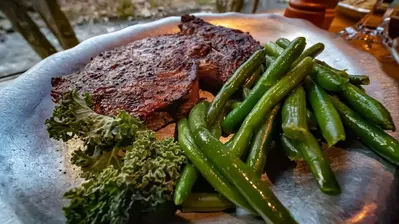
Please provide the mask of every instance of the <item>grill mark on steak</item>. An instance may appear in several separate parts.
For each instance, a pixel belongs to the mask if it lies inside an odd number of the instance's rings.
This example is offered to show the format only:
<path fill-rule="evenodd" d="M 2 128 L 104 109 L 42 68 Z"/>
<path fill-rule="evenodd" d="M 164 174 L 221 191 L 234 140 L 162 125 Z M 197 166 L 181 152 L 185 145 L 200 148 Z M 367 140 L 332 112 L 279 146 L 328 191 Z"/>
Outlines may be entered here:
<path fill-rule="evenodd" d="M 101 114 L 114 115 L 118 114 L 120 110 L 124 110 L 145 121 L 148 128 L 157 130 L 178 118 L 186 115 L 199 99 L 199 80 L 206 83 L 206 86 L 219 86 L 225 82 L 238 67 L 242 63 L 261 47 L 249 34 L 241 31 L 212 25 L 199 18 L 187 15 L 182 17 L 182 23 L 179 27 L 181 31 L 175 34 L 170 34 L 147 38 L 135 41 L 125 46 L 101 53 L 93 59 L 81 71 L 62 77 L 57 77 L 52 79 L 53 88 L 51 94 L 56 103 L 66 91 L 76 89 L 80 94 L 87 93 L 92 94 L 93 104 L 93 110 Z"/>

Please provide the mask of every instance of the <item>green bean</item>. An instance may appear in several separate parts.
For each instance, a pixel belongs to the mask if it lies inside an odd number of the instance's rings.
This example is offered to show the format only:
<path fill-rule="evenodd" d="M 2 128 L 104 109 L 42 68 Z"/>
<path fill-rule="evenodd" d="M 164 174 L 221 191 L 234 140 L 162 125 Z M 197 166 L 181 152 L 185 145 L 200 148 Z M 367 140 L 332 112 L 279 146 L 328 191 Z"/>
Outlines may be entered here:
<path fill-rule="evenodd" d="M 217 138 L 220 138 L 222 134 L 222 124 L 224 117 L 225 111 L 224 113 L 225 109 L 223 109 L 221 113 L 218 115 L 217 119 L 210 129 L 211 133 Z M 232 106 L 234 106 L 233 104 Z"/>
<path fill-rule="evenodd" d="M 282 110 L 282 128 L 285 135 L 290 138 L 299 140 L 304 139 L 304 135 L 306 134 L 307 130 L 306 105 L 306 95 L 304 90 L 300 85 L 290 93 L 292 94 L 288 96 L 285 101 Z"/>
<path fill-rule="evenodd" d="M 300 153 L 296 147 L 296 146 L 293 145 L 292 140 L 283 135 L 280 136 L 280 143 L 284 152 L 288 158 L 292 161 L 299 161 L 303 160 L 302 154 Z"/>
<path fill-rule="evenodd" d="M 283 53 L 284 49 L 280 47 L 276 44 L 272 42 L 268 42 L 268 43 L 264 45 L 264 49 L 265 49 L 267 55 L 272 56 L 277 58 L 279 55 Z"/>
<path fill-rule="evenodd" d="M 258 50 L 245 62 L 244 62 L 226 82 L 218 93 L 213 100 L 207 116 L 208 126 L 212 126 L 227 101 L 240 87 L 247 78 L 250 75 L 263 63 L 265 56 L 264 50 Z"/>
<path fill-rule="evenodd" d="M 189 126 L 195 142 L 206 156 L 215 166 L 219 170 L 229 179 L 245 198 L 249 203 L 267 223 L 296 223 L 290 214 L 264 182 L 257 177 L 256 173 L 245 164 L 237 157 L 229 153 L 225 145 L 212 135 L 207 128 L 207 125 L 205 121 L 207 102 L 203 101 L 195 106 L 190 112 L 189 119 Z"/>
<path fill-rule="evenodd" d="M 315 63 L 310 74 L 311 74 L 314 80 L 322 87 L 327 90 L 335 92 L 340 92 L 350 80 L 346 77 L 343 77 L 327 69 L 320 65 L 316 64 Z M 270 56 L 268 56 L 267 60 L 270 63 L 274 62 L 274 58 Z"/>
<path fill-rule="evenodd" d="M 328 145 L 331 146 L 335 145 L 339 140 L 345 140 L 346 137 L 344 128 L 337 111 L 336 110 L 330 101 L 327 93 L 319 86 L 310 79 L 306 78 L 304 83 L 306 88 L 307 96 L 313 111 L 316 117 L 317 122 L 323 136 L 327 141 Z"/>
<path fill-rule="evenodd" d="M 306 117 L 307 115 L 307 125 L 309 130 L 316 130 L 317 128 L 317 123 L 316 118 L 312 112 L 307 108 Z"/>
<path fill-rule="evenodd" d="M 337 97 L 330 97 L 331 101 L 339 113 L 343 122 L 344 122 L 345 127 L 355 134 L 365 144 L 378 154 L 384 158 L 399 167 L 399 142 L 394 138 L 386 133 L 382 130 L 370 123 L 343 103 L 339 101 Z"/>
<path fill-rule="evenodd" d="M 244 83 L 243 86 L 244 88 L 248 88 L 249 89 L 253 87 L 253 86 L 260 77 L 264 69 L 263 65 L 260 65 L 255 71 L 252 76 L 248 77 Z"/>
<path fill-rule="evenodd" d="M 319 144 L 312 134 L 308 133 L 305 137 L 304 141 L 293 140 L 291 141 L 293 145 L 301 154 L 304 159 L 308 164 L 312 171 L 313 175 L 318 183 L 321 190 L 323 192 L 330 195 L 336 195 L 341 192 L 340 187 L 337 181 L 328 161 L 325 157 L 321 149 Z"/>
<path fill-rule="evenodd" d="M 305 50 L 304 51 L 297 59 L 292 65 L 292 67 L 294 67 L 304 58 L 309 56 L 310 57 L 314 58 L 320 54 L 324 49 L 325 48 L 324 44 L 320 43 L 317 43 L 313 45 Z"/>
<path fill-rule="evenodd" d="M 308 56 L 314 58 L 318 55 L 323 51 L 325 47 L 324 44 L 320 43 L 317 43 L 308 48 L 292 63 L 291 67 L 295 67 L 299 62 L 303 60 L 303 58 L 308 57 Z M 272 42 L 270 42 L 264 45 L 267 56 L 268 55 L 276 58 L 277 57 L 281 54 L 286 47 L 280 47 L 279 45 Z"/>
<path fill-rule="evenodd" d="M 267 154 L 269 152 L 272 140 L 276 127 L 277 120 L 276 118 L 280 109 L 281 105 L 277 104 L 271 111 L 268 115 L 260 128 L 257 132 L 251 144 L 249 154 L 247 158 L 246 163 L 250 168 L 254 170 L 259 177 L 263 172 L 265 166 Z"/>
<path fill-rule="evenodd" d="M 192 212 L 215 212 L 222 211 L 233 208 L 236 206 L 221 195 L 220 194 L 212 193 L 191 193 L 183 203 L 182 206 L 182 211 L 183 213 Z"/>
<path fill-rule="evenodd" d="M 320 86 L 329 91 L 338 92 L 340 92 L 349 81 L 348 77 L 343 77 L 328 69 L 316 63 L 315 64 L 311 73 L 313 78 Z"/>
<path fill-rule="evenodd" d="M 231 143 L 230 147 L 233 155 L 239 157 L 245 152 L 246 148 L 252 137 L 254 131 L 258 128 L 266 114 L 278 103 L 296 87 L 298 86 L 307 75 L 313 66 L 313 62 L 311 58 L 307 57 L 280 80 L 266 92 L 251 111 L 246 117 L 239 130 L 234 136 Z"/>
<path fill-rule="evenodd" d="M 227 111 L 230 111 L 238 107 L 241 102 L 236 100 L 230 100 L 226 103 L 226 107 L 225 107 Z"/>
<path fill-rule="evenodd" d="M 184 168 L 178 181 L 175 188 L 174 195 L 174 201 L 175 205 L 179 205 L 183 203 L 187 197 L 191 192 L 192 188 L 198 177 L 198 173 L 194 166 L 190 165 L 192 164 L 187 164 Z"/>
<path fill-rule="evenodd" d="M 231 133 L 236 130 L 251 110 L 267 90 L 276 83 L 277 80 L 287 72 L 288 72 L 291 65 L 296 58 L 300 55 L 304 48 L 306 44 L 305 38 L 301 37 L 294 40 L 290 45 L 276 60 L 272 65 L 270 65 L 262 76 L 250 92 L 249 96 L 243 102 L 240 106 L 228 114 L 226 118 L 223 123 L 223 130 L 227 133 Z"/>
<path fill-rule="evenodd" d="M 343 77 L 347 77 L 349 76 L 346 71 L 347 70 L 341 70 L 334 68 L 325 62 L 317 59 L 315 60 L 317 64 L 321 65 L 325 68 Z"/>
<path fill-rule="evenodd" d="M 249 211 L 253 211 L 252 207 L 248 203 L 246 200 L 240 193 L 229 181 L 215 166 L 204 154 L 200 148 L 196 145 L 191 132 L 188 125 L 187 119 L 183 119 L 178 122 L 178 140 L 180 145 L 184 152 L 187 157 L 197 169 L 206 180 L 219 192 L 231 201 L 237 205 L 244 208 Z"/>
<path fill-rule="evenodd" d="M 369 96 L 361 90 L 352 84 L 348 83 L 342 91 L 342 95 L 349 106 L 360 114 L 370 122 L 384 129 L 389 130 L 395 130 L 395 126 L 392 120 L 391 114 L 389 112 L 382 104 L 373 98 Z"/>
<path fill-rule="evenodd" d="M 290 42 L 288 39 L 284 38 L 279 38 L 276 42 L 277 45 L 285 49 L 286 48 L 289 46 Z"/>
<path fill-rule="evenodd" d="M 364 75 L 350 75 L 349 78 L 349 82 L 353 84 L 354 85 L 368 85 L 370 84 L 370 80 L 368 76 Z"/>
<path fill-rule="evenodd" d="M 317 83 L 327 90 L 331 91 L 338 92 L 342 90 L 344 85 L 349 82 L 349 78 L 343 77 L 336 73 L 333 69 L 329 69 L 319 64 L 315 63 L 312 72 L 312 76 L 316 81 Z M 304 51 L 298 59 L 292 64 L 295 65 L 299 59 L 308 56 L 315 57 L 324 50 L 324 45 L 320 43 L 317 43 Z M 276 49 L 272 52 L 278 52 L 283 49 Z M 279 48 L 273 45 L 268 48 Z M 270 58 L 267 60 L 272 61 Z"/>
<path fill-rule="evenodd" d="M 248 97 L 251 90 L 247 88 L 244 87 L 242 90 L 243 92 L 243 99 L 246 99 Z M 238 104 L 236 108 L 240 106 Z"/>
<path fill-rule="evenodd" d="M 267 55 L 265 56 L 266 62 L 266 66 L 268 67 L 272 65 L 276 59 L 274 57 Z"/>
<path fill-rule="evenodd" d="M 363 92 L 366 93 L 366 91 L 363 86 L 359 85 L 356 85 L 357 88 Z"/>

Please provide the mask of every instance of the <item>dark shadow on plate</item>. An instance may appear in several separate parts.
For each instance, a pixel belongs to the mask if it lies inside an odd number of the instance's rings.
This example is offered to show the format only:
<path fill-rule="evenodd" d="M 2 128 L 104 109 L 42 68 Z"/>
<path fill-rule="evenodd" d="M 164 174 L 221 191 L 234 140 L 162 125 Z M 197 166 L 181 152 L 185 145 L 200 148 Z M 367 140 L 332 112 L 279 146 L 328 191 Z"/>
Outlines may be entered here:
<path fill-rule="evenodd" d="M 281 147 L 277 144 L 274 144 L 276 145 L 272 148 L 268 154 L 266 163 L 265 167 L 265 171 L 267 175 L 269 180 L 273 183 L 277 180 L 278 177 L 282 175 L 285 171 L 294 169 L 296 165 L 296 163 L 292 161 L 290 161 L 283 151 Z"/>

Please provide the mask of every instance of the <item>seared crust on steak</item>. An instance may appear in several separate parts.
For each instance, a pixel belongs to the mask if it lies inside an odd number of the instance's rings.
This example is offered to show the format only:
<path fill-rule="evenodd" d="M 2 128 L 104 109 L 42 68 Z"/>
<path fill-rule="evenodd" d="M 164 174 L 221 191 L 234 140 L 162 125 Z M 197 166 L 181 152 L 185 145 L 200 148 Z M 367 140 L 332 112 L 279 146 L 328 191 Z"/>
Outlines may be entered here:
<path fill-rule="evenodd" d="M 92 94 L 93 104 L 93 110 L 100 114 L 115 115 L 124 110 L 145 121 L 149 129 L 157 130 L 178 118 L 186 115 L 199 99 L 199 86 L 198 79 L 204 80 L 212 86 L 219 85 L 226 81 L 237 68 L 242 63 L 255 51 L 262 47 L 249 34 L 228 28 L 215 26 L 193 16 L 183 16 L 179 33 L 147 38 L 135 41 L 125 46 L 101 53 L 93 59 L 81 71 L 62 77 L 57 77 L 52 79 L 53 88 L 51 94 L 56 103 L 66 91 L 76 89 L 80 94 L 87 93 Z"/>
<path fill-rule="evenodd" d="M 257 50 L 261 49 L 259 42 L 254 39 L 251 35 L 240 30 L 213 25 L 201 19 L 191 15 L 186 15 L 181 18 L 182 23 L 179 26 L 181 31 L 180 33 L 190 37 L 195 43 L 199 43 L 190 52 L 189 56 L 194 59 L 198 59 L 199 65 L 198 72 L 201 80 L 205 80 L 207 84 L 217 85 L 221 86 L 233 74 L 235 70 L 253 54 Z"/>

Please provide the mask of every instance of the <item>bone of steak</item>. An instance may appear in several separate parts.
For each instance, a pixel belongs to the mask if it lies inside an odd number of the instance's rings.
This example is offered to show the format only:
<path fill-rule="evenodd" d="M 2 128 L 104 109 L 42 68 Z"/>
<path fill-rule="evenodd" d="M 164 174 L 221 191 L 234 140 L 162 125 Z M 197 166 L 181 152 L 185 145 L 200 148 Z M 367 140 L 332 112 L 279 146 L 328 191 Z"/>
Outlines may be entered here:
<path fill-rule="evenodd" d="M 182 116 L 186 115 L 199 99 L 199 79 L 210 86 L 219 86 L 225 82 L 242 63 L 261 47 L 249 34 L 241 31 L 212 25 L 199 18 L 187 15 L 182 17 L 181 32 L 174 34 L 170 34 L 147 38 L 135 41 L 125 46 L 101 53 L 93 59 L 81 70 L 66 76 L 52 78 L 52 84 L 53 88 L 51 94 L 56 103 L 66 91 L 76 89 L 80 94 L 91 93 L 93 101 L 93 110 L 100 114 L 115 115 L 124 110 L 145 121 L 147 127 L 153 130 L 157 130 Z"/>

